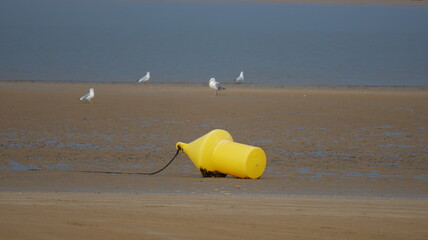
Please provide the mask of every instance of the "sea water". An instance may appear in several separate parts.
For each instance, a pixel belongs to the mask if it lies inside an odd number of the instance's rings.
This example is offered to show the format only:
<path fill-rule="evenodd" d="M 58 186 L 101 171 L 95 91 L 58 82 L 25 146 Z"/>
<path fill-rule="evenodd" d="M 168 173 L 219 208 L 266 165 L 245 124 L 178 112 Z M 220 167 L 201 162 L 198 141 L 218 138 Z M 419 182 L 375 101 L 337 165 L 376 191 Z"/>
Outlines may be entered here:
<path fill-rule="evenodd" d="M 19 80 L 85 82 L 134 82 L 150 70 L 153 83 L 173 83 L 206 84 L 210 78 L 214 77 L 221 82 L 231 82 L 244 70 L 245 83 L 257 85 L 292 86 L 428 86 L 428 7 L 417 7 L 386 5 L 367 5 L 303 4 L 233 1 L 228 2 L 88 0 L 1 0 L 0 5 L 0 80 Z"/>

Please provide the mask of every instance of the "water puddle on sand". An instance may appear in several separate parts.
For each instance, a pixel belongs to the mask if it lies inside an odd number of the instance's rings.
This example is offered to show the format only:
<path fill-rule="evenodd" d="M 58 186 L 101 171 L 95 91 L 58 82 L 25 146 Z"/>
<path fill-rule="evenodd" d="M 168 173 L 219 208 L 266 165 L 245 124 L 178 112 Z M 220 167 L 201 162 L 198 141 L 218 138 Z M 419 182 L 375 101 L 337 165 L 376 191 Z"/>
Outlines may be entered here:
<path fill-rule="evenodd" d="M 281 148 L 274 148 L 275 153 L 288 158 L 291 160 L 300 161 L 305 158 L 313 158 L 326 157 L 334 159 L 354 159 L 358 157 L 354 155 L 349 153 L 329 152 L 322 150 L 313 151 L 297 152 L 293 152 L 285 150 Z"/>
<path fill-rule="evenodd" d="M 308 168 L 304 167 L 300 167 L 302 168 L 298 168 L 297 171 L 299 173 L 309 174 L 313 172 Z"/>
<path fill-rule="evenodd" d="M 70 169 L 70 164 L 66 163 L 58 163 L 54 165 L 46 165 L 41 167 L 41 169 L 47 169 L 54 170 L 52 169 L 68 170 Z"/>
<path fill-rule="evenodd" d="M 377 170 L 371 170 L 368 172 L 364 172 L 353 170 L 348 171 L 344 170 L 339 171 L 337 170 L 326 171 L 321 169 L 313 169 L 309 167 L 302 167 L 294 169 L 288 169 L 288 172 L 277 170 L 277 168 L 268 166 L 265 170 L 265 174 L 275 177 L 284 177 L 285 181 L 288 177 L 299 176 L 302 180 L 307 179 L 312 179 L 319 180 L 324 177 L 333 177 L 341 179 L 352 179 L 354 180 L 363 177 L 368 177 L 369 181 L 386 180 L 391 180 L 404 179 L 405 175 L 393 174 L 382 174 Z M 21 171 L 42 170 L 55 170 L 74 171 L 70 164 L 61 162 L 53 164 L 49 163 L 34 165 L 25 165 L 15 161 L 8 160 L 7 163 L 0 166 L 0 170 L 17 170 Z M 133 165 L 120 164 L 117 166 L 113 166 L 110 162 L 105 159 L 93 159 L 95 160 L 88 159 L 84 160 L 80 159 L 79 161 L 83 161 L 88 164 L 82 164 L 96 171 L 103 171 L 122 172 L 123 170 L 136 169 L 142 169 L 142 164 L 131 164 Z M 182 166 L 181 173 L 198 173 L 198 170 L 192 164 L 186 164 Z M 412 178 L 422 181 L 428 181 L 428 175 L 424 174 L 420 175 L 414 176 Z M 155 164 L 150 162 L 145 168 L 153 168 Z M 397 166 L 399 164 L 389 163 L 385 163 L 385 165 Z"/>
<path fill-rule="evenodd" d="M 8 160 L 8 165 L 10 166 L 0 166 L 0 170 L 24 170 L 39 169 L 41 169 L 34 165 L 23 165 L 19 163 L 14 161 Z"/>
<path fill-rule="evenodd" d="M 385 129 L 389 129 L 394 127 L 391 125 L 383 125 L 378 128 L 380 128 Z"/>
<path fill-rule="evenodd" d="M 302 167 L 290 169 L 283 171 L 279 170 L 274 167 L 266 167 L 265 173 L 271 176 L 276 177 L 298 177 L 302 179 L 312 179 L 319 180 L 324 177 L 332 177 L 338 179 L 343 179 L 356 180 L 364 177 L 365 178 L 367 177 L 369 181 L 386 180 L 394 180 L 403 179 L 407 177 L 405 175 L 395 174 L 383 174 L 377 170 L 362 171 L 356 170 L 341 170 L 333 169 L 329 170 L 321 169 L 316 169 L 308 167 Z M 428 181 L 428 175 L 419 175 L 412 177 L 422 181 Z M 394 163 L 392 166 L 396 166 Z"/>
<path fill-rule="evenodd" d="M 413 178 L 423 181 L 428 181 L 428 175 L 417 175 L 419 176 L 414 176 Z"/>
<path fill-rule="evenodd" d="M 44 159 L 40 157 L 34 157 L 29 159 L 38 162 L 35 164 L 23 164 L 17 161 L 9 160 L 6 161 L 0 165 L 0 170 L 17 170 L 21 171 L 42 170 L 55 170 L 72 171 L 74 170 L 73 166 L 78 167 L 75 169 L 85 168 L 97 171 L 101 170 L 118 171 L 129 169 L 141 169 L 143 166 L 140 164 L 120 164 L 122 163 L 115 164 L 110 160 L 102 158 L 98 159 L 73 159 L 72 162 L 65 160 L 61 162 L 54 162 Z M 150 164 L 154 167 L 154 163 Z"/>
<path fill-rule="evenodd" d="M 167 121 L 162 121 L 163 123 L 170 124 L 181 124 L 185 123 L 181 121 L 169 120 L 165 120 Z"/>
<path fill-rule="evenodd" d="M 300 176 L 304 179 L 305 177 L 319 180 L 321 177 L 326 176 L 333 176 L 337 175 L 337 174 L 333 172 L 329 172 L 323 171 L 320 169 L 315 169 L 315 170 L 308 167 L 300 167 L 302 168 L 297 168 L 295 171 L 300 174 L 304 174 L 304 176 Z"/>
<path fill-rule="evenodd" d="M 345 179 L 352 179 L 365 176 L 371 178 L 372 180 L 376 180 L 381 178 L 386 179 L 393 179 L 402 178 L 406 177 L 404 175 L 386 174 L 381 174 L 376 171 L 376 172 L 363 173 L 358 171 L 339 171 L 346 174 L 341 175 L 340 178 Z"/>
<path fill-rule="evenodd" d="M 270 166 L 266 167 L 265 172 L 266 173 L 270 175 L 276 176 L 279 177 L 289 176 L 290 175 L 283 172 L 284 171 L 279 171 L 274 167 L 268 167 Z"/>
<path fill-rule="evenodd" d="M 20 139 L 6 139 L 6 142 L 0 144 L 0 149 L 17 148 L 29 148 L 42 146 L 47 148 L 56 149 L 66 149 L 68 148 L 82 150 L 91 150 L 95 149 L 102 150 L 126 150 L 128 149 L 142 151 L 149 150 L 156 151 L 160 151 L 161 148 L 153 144 L 148 144 L 141 146 L 119 145 L 99 145 L 87 143 L 65 142 L 54 140 L 50 140 L 34 142 L 26 142 Z"/>
<path fill-rule="evenodd" d="M 379 145 L 380 147 L 395 148 L 409 148 L 420 147 L 417 145 L 408 145 L 392 144 L 386 144 L 384 145 Z"/>
<path fill-rule="evenodd" d="M 385 136 L 400 136 L 405 135 L 408 133 L 404 132 L 387 132 L 382 134 Z"/>
<path fill-rule="evenodd" d="M 119 164 L 119 168 L 124 169 L 129 169 L 142 168 L 142 165 L 138 164 L 129 165 Z"/>
<path fill-rule="evenodd" d="M 322 172 L 318 172 L 317 174 L 316 172 L 314 176 L 312 176 L 310 177 L 317 178 L 321 178 L 323 176 L 333 176 L 337 175 L 336 173 Z"/>
<path fill-rule="evenodd" d="M 10 165 L 8 166 L 0 166 L 0 170 L 19 170 L 23 171 L 34 170 L 43 170 L 41 169 L 51 170 L 58 169 L 63 170 L 67 170 L 70 168 L 70 164 L 66 163 L 58 163 L 51 165 L 53 164 L 48 164 L 40 166 L 36 165 L 24 165 L 18 162 L 10 160 L 8 160 L 6 165 Z M 36 160 L 40 160 L 39 158 Z"/>

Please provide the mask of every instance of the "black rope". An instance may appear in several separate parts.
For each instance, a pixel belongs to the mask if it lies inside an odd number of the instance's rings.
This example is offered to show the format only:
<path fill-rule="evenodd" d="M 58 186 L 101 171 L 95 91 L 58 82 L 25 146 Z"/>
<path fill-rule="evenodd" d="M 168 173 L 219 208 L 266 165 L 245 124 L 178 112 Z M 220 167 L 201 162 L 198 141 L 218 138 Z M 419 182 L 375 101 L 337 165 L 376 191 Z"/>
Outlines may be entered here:
<path fill-rule="evenodd" d="M 179 145 L 176 153 L 174 156 L 165 166 L 158 170 L 153 172 L 144 173 L 132 172 L 124 172 L 106 171 L 95 171 L 86 170 L 75 171 L 78 172 L 91 173 L 95 173 L 114 174 L 120 174 L 139 175 L 154 175 L 162 171 L 168 167 L 175 159 L 181 150 L 181 148 Z"/>
<path fill-rule="evenodd" d="M 144 173 L 132 172 L 124 172 L 106 171 L 100 171 L 82 170 L 74 170 L 76 171 L 70 170 L 70 172 L 74 172 L 93 173 L 114 174 L 119 174 L 138 175 L 154 175 L 162 171 L 168 167 L 175 159 L 178 155 L 179 153 L 182 149 L 179 145 L 176 153 L 174 156 L 165 166 L 158 170 L 153 172 Z M 41 171 L 41 169 L 29 169 L 29 171 Z"/>

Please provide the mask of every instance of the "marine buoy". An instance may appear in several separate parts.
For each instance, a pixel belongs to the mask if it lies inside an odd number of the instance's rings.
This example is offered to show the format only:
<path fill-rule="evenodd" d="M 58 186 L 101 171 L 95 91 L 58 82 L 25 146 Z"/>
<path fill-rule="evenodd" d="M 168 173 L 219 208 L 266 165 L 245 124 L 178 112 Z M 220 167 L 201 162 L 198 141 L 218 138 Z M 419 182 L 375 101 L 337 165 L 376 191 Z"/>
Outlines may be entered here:
<path fill-rule="evenodd" d="M 230 175 L 241 178 L 258 179 L 264 172 L 266 165 L 266 157 L 265 153 L 261 148 L 234 142 L 232 136 L 225 130 L 216 129 L 210 132 L 188 144 L 180 142 L 176 143 L 176 148 L 188 156 L 204 177 L 225 177 L 226 175 Z"/>

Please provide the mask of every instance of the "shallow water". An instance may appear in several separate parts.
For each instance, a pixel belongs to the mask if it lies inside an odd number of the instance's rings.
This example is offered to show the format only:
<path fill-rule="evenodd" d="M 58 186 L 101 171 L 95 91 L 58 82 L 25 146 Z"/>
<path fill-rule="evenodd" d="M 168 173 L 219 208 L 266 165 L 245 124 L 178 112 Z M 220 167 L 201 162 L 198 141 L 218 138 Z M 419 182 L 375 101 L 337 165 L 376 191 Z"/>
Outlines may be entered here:
<path fill-rule="evenodd" d="M 328 5 L 249 2 L 206 2 L 90 0 L 59 1 L 55 0 L 2 0 L 0 6 L 0 80 L 40 80 L 63 81 L 118 82 L 134 82 L 150 70 L 153 82 L 182 83 L 206 83 L 210 77 L 215 77 L 222 82 L 231 82 L 241 71 L 245 72 L 246 82 L 258 85 L 323 85 L 428 86 L 428 27 L 428 8 L 364 5 Z"/>

